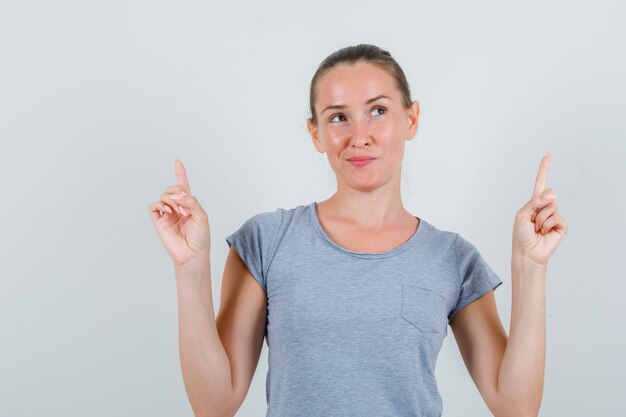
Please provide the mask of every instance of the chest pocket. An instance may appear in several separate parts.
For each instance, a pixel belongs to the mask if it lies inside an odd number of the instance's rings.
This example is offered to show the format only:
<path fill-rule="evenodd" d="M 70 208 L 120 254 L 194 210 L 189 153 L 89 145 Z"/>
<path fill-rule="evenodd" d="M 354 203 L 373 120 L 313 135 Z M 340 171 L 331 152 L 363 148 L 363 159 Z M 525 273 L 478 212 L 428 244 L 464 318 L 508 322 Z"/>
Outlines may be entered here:
<path fill-rule="evenodd" d="M 423 287 L 416 284 L 411 283 L 409 284 L 402 284 L 401 317 L 417 328 L 421 333 L 432 334 L 447 333 L 446 301 L 443 295 L 433 289 Z"/>

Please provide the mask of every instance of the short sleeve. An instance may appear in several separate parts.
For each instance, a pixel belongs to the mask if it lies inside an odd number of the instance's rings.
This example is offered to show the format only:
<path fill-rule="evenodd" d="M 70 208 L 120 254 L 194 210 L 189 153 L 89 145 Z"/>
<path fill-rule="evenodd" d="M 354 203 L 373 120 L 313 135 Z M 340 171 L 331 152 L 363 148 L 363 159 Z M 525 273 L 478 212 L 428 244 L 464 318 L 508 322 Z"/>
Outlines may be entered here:
<path fill-rule="evenodd" d="M 259 213 L 246 220 L 240 228 L 225 238 L 229 248 L 234 247 L 239 256 L 244 262 L 254 278 L 265 291 L 267 291 L 267 273 L 276 248 L 275 247 L 282 220 L 282 209 L 278 209 L 273 212 L 267 212 Z"/>
<path fill-rule="evenodd" d="M 473 244 L 457 233 L 455 244 L 458 271 L 459 271 L 460 290 L 457 302 L 454 308 L 448 317 L 448 324 L 456 314 L 456 313 L 472 302 L 479 298 L 490 290 L 494 290 L 502 284 L 502 280 L 498 276 L 487 263 Z"/>

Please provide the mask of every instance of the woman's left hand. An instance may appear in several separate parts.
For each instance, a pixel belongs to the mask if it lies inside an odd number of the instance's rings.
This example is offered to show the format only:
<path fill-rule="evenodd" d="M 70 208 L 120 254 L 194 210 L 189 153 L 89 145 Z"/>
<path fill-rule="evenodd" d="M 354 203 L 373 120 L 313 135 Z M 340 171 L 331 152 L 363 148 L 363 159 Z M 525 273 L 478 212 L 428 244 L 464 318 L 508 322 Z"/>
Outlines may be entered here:
<path fill-rule="evenodd" d="M 532 196 L 529 202 L 524 205 L 516 214 L 513 233 L 513 254 L 541 265 L 547 265 L 549 258 L 556 249 L 561 240 L 567 232 L 568 227 L 564 219 L 560 216 L 558 208 L 555 202 L 556 195 L 552 189 L 546 188 L 546 184 L 551 158 L 551 154 L 546 154 L 541 161 Z"/>

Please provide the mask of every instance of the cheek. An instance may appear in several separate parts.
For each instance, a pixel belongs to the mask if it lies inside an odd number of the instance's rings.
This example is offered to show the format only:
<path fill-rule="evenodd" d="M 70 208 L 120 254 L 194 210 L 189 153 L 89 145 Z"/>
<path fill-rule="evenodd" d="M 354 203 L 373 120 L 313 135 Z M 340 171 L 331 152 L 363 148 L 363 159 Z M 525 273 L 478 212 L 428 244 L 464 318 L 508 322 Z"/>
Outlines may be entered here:
<path fill-rule="evenodd" d="M 380 145 L 384 147 L 393 153 L 401 146 L 401 141 L 399 138 L 398 131 L 390 122 L 385 124 L 380 124 L 377 126 L 373 127 L 372 132 L 373 137 L 376 138 Z"/>
<path fill-rule="evenodd" d="M 378 135 L 386 141 L 392 142 L 394 141 L 396 136 L 396 132 L 393 125 L 392 125 L 388 123 L 386 124 L 382 124 L 378 126 L 377 131 Z"/>
<path fill-rule="evenodd" d="M 345 132 L 345 129 L 337 128 L 327 129 L 326 136 L 325 134 L 327 146 L 334 149 L 342 146 L 345 141 L 347 136 L 347 132 Z"/>
<path fill-rule="evenodd" d="M 400 165 L 404 156 L 406 142 L 403 138 L 398 136 L 398 132 L 392 129 L 388 129 L 384 135 L 379 136 L 380 138 L 384 137 L 384 141 L 380 140 L 385 149 L 384 153 L 387 160 L 394 165 Z"/>
<path fill-rule="evenodd" d="M 375 118 L 371 119 L 370 123 L 370 127 L 369 132 L 376 138 L 377 136 L 380 140 L 387 141 L 393 139 L 397 135 L 397 131 L 398 121 L 394 118 L 390 116 L 381 116 L 383 117 Z"/>

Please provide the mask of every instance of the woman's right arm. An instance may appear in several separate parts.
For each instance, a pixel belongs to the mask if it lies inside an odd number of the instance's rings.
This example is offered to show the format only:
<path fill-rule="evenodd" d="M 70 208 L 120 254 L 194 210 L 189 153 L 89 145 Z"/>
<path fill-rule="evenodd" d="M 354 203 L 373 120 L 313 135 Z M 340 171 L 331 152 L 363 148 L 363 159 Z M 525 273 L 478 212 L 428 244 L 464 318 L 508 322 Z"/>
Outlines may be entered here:
<path fill-rule="evenodd" d="M 205 268 L 190 270 L 183 267 L 176 268 L 175 272 L 178 300 L 179 352 L 184 384 L 191 406 L 196 417 L 208 417 L 212 416 L 229 417 L 235 416 L 232 410 L 233 393 L 230 362 L 217 330 L 212 297 L 210 267 L 210 262 Z"/>
<path fill-rule="evenodd" d="M 257 365 L 263 343 L 266 320 L 266 298 L 264 290 L 257 283 L 233 247 L 229 251 L 224 271 L 219 312 L 216 319 L 214 312 L 210 267 L 210 233 L 207 214 L 191 194 L 185 171 L 181 161 L 176 161 L 175 168 L 179 184 L 167 188 L 160 200 L 151 204 L 148 209 L 152 218 L 155 228 L 174 264 L 178 301 L 179 335 L 179 352 L 185 388 L 195 417 L 232 417 L 244 401 Z"/>
<path fill-rule="evenodd" d="M 178 292 L 179 320 L 179 350 L 184 382 L 195 417 L 223 416 L 232 417 L 240 407 L 246 396 L 256 369 L 263 344 L 266 321 L 266 296 L 235 250 L 231 248 L 228 254 L 222 281 L 220 308 L 216 319 L 214 313 L 210 271 L 209 266 L 192 271 L 182 268 L 176 269 L 176 280 Z"/>

